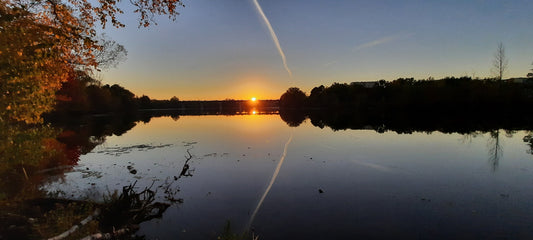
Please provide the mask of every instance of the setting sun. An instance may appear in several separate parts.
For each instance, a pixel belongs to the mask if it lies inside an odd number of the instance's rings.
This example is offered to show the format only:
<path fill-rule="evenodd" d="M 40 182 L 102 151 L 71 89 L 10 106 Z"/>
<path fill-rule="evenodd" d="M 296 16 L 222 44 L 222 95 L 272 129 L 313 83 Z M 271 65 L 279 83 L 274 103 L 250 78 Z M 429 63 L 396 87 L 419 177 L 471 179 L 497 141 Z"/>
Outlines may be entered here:
<path fill-rule="evenodd" d="M 255 101 L 257 100 L 256 97 L 252 97 L 251 100 L 252 101 L 256 102 Z"/>

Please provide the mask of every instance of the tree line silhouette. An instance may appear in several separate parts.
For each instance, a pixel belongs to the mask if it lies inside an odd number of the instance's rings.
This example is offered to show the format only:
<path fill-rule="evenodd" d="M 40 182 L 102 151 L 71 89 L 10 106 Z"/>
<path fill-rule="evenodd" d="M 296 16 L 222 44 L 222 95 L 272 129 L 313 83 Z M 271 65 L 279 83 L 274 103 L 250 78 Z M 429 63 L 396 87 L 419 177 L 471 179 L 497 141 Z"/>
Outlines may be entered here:
<path fill-rule="evenodd" d="M 260 112 L 271 112 L 277 110 L 279 106 L 279 100 L 256 100 L 256 101 L 228 99 L 224 100 L 208 100 L 186 101 L 181 101 L 175 96 L 168 100 L 161 100 L 151 99 L 147 96 L 144 95 L 138 99 L 139 103 L 139 109 L 144 110 L 180 109 L 183 113 L 196 115 L 197 114 L 235 114 L 253 111 Z"/>
<path fill-rule="evenodd" d="M 117 84 L 110 85 L 108 84 L 102 85 L 100 81 L 96 80 L 84 72 L 79 71 L 74 74 L 71 74 L 67 80 L 56 93 L 56 103 L 52 112 L 44 115 L 47 120 L 59 121 L 74 117 L 77 118 L 90 114 L 110 114 L 129 115 L 134 118 L 138 115 L 138 111 L 144 111 L 179 110 L 180 114 L 196 115 L 213 114 L 226 114 L 230 115 L 234 114 L 255 112 L 258 113 L 277 113 L 279 102 L 278 100 L 258 100 L 254 102 L 246 100 L 233 100 L 233 99 L 206 101 L 181 101 L 175 96 L 167 100 L 152 99 L 145 95 L 138 97 L 127 89 Z"/>
<path fill-rule="evenodd" d="M 400 78 L 391 82 L 383 80 L 377 82 L 344 84 L 335 83 L 328 87 L 321 86 L 313 88 L 309 97 L 298 88 L 290 88 L 280 97 L 280 116 L 291 126 L 297 126 L 306 119 L 310 119 L 312 124 L 319 127 L 330 126 L 333 130 L 371 128 L 381 131 L 391 130 L 408 133 L 414 131 L 437 131 L 466 133 L 478 130 L 487 130 L 499 128 L 514 129 L 530 129 L 533 125 L 531 109 L 533 105 L 533 82 L 496 81 L 492 79 L 473 79 L 469 77 L 448 77 L 443 79 L 414 80 L 413 78 Z"/>
<path fill-rule="evenodd" d="M 62 84 L 60 89 L 56 94 L 56 104 L 54 108 L 53 114 L 68 115 L 98 114 L 111 112 L 120 113 L 132 112 L 138 109 L 138 104 L 134 94 L 130 91 L 121 86 L 116 84 L 112 85 L 102 85 L 100 81 L 96 80 L 84 72 L 77 72 L 69 77 L 67 81 Z"/>
<path fill-rule="evenodd" d="M 433 112 L 462 113 L 468 111 L 522 111 L 533 103 L 533 82 L 517 83 L 510 81 L 495 81 L 491 79 L 473 79 L 469 77 L 448 77 L 440 80 L 415 80 L 411 78 L 400 78 L 391 82 L 383 80 L 368 83 L 356 82 L 348 84 L 344 83 L 335 83 L 328 87 L 321 86 L 313 88 L 309 96 L 297 88 L 290 88 L 280 97 L 280 107 L 287 109 L 301 108 L 310 109 L 335 110 L 367 112 L 400 112 L 404 113 L 419 112 Z"/>

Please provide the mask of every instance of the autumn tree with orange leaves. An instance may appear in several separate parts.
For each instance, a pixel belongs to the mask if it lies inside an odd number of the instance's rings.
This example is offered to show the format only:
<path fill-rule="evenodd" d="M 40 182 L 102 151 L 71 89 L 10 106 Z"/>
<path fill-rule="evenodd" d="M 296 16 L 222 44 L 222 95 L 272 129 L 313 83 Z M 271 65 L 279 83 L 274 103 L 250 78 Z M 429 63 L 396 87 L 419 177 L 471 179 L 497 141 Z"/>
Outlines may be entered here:
<path fill-rule="evenodd" d="M 123 12 L 117 5 L 119 1 L 113 0 L 102 0 L 96 1 L 78 0 L 0 0 L 0 121 L 35 123 L 41 122 L 41 114 L 52 110 L 55 101 L 54 94 L 69 77 L 82 71 L 88 73 L 99 69 L 98 56 L 101 56 L 105 42 L 98 40 L 95 28 L 99 23 L 104 27 L 110 23 L 114 27 L 120 28 L 125 26 L 117 18 Z M 136 8 L 135 13 L 139 14 L 139 27 L 147 27 L 152 24 L 154 15 L 167 15 L 174 20 L 178 14 L 177 8 L 185 5 L 179 0 L 130 0 Z"/>

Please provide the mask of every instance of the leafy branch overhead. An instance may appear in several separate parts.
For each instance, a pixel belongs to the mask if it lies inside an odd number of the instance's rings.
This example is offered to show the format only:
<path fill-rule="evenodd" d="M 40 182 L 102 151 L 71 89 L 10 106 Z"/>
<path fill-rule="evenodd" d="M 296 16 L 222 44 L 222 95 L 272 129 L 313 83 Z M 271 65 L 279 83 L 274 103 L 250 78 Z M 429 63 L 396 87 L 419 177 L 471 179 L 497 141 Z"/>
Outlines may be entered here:
<path fill-rule="evenodd" d="M 115 66 L 117 62 L 125 58 L 126 52 L 123 46 L 103 37 L 98 37 L 95 28 L 99 22 L 103 28 L 110 22 L 114 27 L 120 28 L 125 26 L 118 19 L 119 15 L 125 13 L 118 7 L 120 0 L 0 0 L 0 121 L 10 121 L 30 123 L 36 123 L 41 121 L 40 115 L 53 109 L 55 102 L 55 93 L 60 89 L 62 84 L 77 77 L 79 72 L 91 73 L 92 71 Z M 178 14 L 177 9 L 185 5 L 179 0 L 130 0 L 136 8 L 135 12 L 139 14 L 139 26 L 147 27 L 154 23 L 155 15 L 168 15 L 170 19 L 175 19 Z"/>
<path fill-rule="evenodd" d="M 12 8 L 20 8 L 35 13 L 40 12 L 52 19 L 57 23 L 68 23 L 71 19 L 75 19 L 80 23 L 85 25 L 89 28 L 93 28 L 98 21 L 105 28 L 109 21 L 115 27 L 123 27 L 125 26 L 117 17 L 125 12 L 118 6 L 121 0 L 100 0 L 96 1 L 82 0 L 3 0 L 2 4 Z M 139 26 L 146 27 L 156 23 L 153 18 L 157 15 L 168 15 L 169 19 L 175 20 L 179 14 L 178 7 L 186 7 L 181 0 L 128 0 L 132 5 L 136 7 L 133 12 L 139 14 Z"/>

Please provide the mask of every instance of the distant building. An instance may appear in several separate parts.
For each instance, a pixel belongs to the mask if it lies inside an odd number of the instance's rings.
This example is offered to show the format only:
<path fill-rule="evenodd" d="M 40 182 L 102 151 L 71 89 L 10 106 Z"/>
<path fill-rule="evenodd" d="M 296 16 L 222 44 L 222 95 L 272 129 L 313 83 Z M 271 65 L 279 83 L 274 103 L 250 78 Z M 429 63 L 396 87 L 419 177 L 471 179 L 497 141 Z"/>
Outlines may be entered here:
<path fill-rule="evenodd" d="M 378 81 L 370 81 L 366 82 L 352 82 L 351 85 L 360 85 L 366 88 L 372 88 L 378 86 Z"/>
<path fill-rule="evenodd" d="M 505 80 L 506 82 L 515 83 L 529 84 L 533 84 L 533 79 L 531 78 L 510 78 Z"/>

